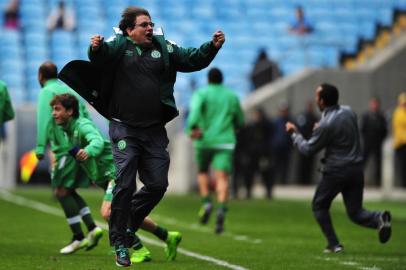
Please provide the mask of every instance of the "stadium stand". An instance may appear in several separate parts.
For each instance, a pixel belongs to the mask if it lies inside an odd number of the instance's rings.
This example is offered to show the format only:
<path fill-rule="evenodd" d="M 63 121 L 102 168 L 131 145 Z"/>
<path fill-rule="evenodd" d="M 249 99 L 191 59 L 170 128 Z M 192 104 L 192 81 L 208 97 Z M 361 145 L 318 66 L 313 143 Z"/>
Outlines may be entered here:
<path fill-rule="evenodd" d="M 148 9 L 157 25 L 163 27 L 167 38 L 183 46 L 196 46 L 209 39 L 212 33 L 218 28 L 223 29 L 226 34 L 227 41 L 219 56 L 212 65 L 217 66 L 224 70 L 227 85 L 236 90 L 240 97 L 246 97 L 250 88 L 249 76 L 257 51 L 261 48 L 266 48 L 269 56 L 278 63 L 285 77 L 307 67 L 334 68 L 343 65 L 350 68 L 373 52 L 370 47 L 384 47 L 388 38 L 387 28 L 399 29 L 404 24 L 405 18 L 399 15 L 401 21 L 394 21 L 395 14 L 406 10 L 406 0 L 334 0 L 330 1 L 320 0 L 254 0 L 248 1 L 238 0 L 204 1 L 182 0 L 67 0 L 63 1 L 76 12 L 77 28 L 74 32 L 62 31 L 47 32 L 45 24 L 47 14 L 58 4 L 59 0 L 21 0 L 20 11 L 22 31 L 0 30 L 0 36 L 3 41 L 0 45 L 0 76 L 10 85 L 12 98 L 17 105 L 25 101 L 35 102 L 39 87 L 36 78 L 38 64 L 47 59 L 53 60 L 60 68 L 71 59 L 87 59 L 86 50 L 91 34 L 100 33 L 107 37 L 113 33 L 112 28 L 117 25 L 122 11 L 127 5 L 138 5 Z M 304 36 L 298 36 L 287 33 L 288 26 L 294 15 L 294 10 L 299 4 L 316 30 Z M 176 88 L 179 105 L 183 107 L 187 106 L 191 91 L 189 81 L 195 80 L 199 86 L 205 83 L 205 71 L 191 75 L 181 74 Z M 9 0 L 0 0 L 0 8 L 4 8 Z"/>

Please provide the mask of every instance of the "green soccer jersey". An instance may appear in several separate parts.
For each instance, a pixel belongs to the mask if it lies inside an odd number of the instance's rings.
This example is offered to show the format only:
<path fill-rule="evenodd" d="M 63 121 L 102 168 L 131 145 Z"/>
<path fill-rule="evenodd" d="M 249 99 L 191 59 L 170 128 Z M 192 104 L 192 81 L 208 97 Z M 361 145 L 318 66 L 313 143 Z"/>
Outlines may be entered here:
<path fill-rule="evenodd" d="M 79 95 L 66 85 L 56 79 L 51 79 L 46 82 L 43 88 L 40 92 L 38 99 L 37 112 L 37 140 L 36 147 L 35 151 L 37 155 L 44 155 L 46 144 L 51 141 L 47 136 L 48 124 L 53 121 L 52 114 L 52 108 L 50 105 L 51 100 L 53 99 L 55 95 L 63 94 L 68 93 L 76 96 L 79 100 L 79 110 L 82 117 L 91 118 L 84 104 L 81 100 Z M 57 155 L 58 155 L 65 151 L 69 147 L 64 139 L 63 133 L 60 127 L 56 125 L 51 124 L 49 128 L 53 128 L 60 129 L 55 132 L 54 136 L 59 137 L 58 144 L 51 144 L 51 150 Z"/>
<path fill-rule="evenodd" d="M 89 157 L 85 162 L 78 162 L 90 179 L 100 185 L 103 186 L 106 182 L 115 178 L 115 169 L 112 154 L 110 141 L 104 138 L 99 130 L 91 120 L 81 117 L 77 119 L 71 118 L 67 124 L 63 128 L 67 135 L 69 145 L 83 149 L 88 153 Z"/>
<path fill-rule="evenodd" d="M 193 95 L 191 100 L 189 117 L 187 121 L 186 132 L 190 134 L 193 128 L 199 128 L 202 132 L 202 137 L 194 141 L 195 148 L 234 149 L 235 143 L 236 143 L 235 130 L 243 126 L 244 120 L 243 114 L 238 97 L 231 91 L 221 84 L 209 84 L 209 85 L 196 91 Z"/>
<path fill-rule="evenodd" d="M 8 121 L 14 118 L 15 114 L 12 105 L 11 100 L 9 96 L 6 84 L 2 81 L 0 81 L 0 125 L 7 121 Z"/>

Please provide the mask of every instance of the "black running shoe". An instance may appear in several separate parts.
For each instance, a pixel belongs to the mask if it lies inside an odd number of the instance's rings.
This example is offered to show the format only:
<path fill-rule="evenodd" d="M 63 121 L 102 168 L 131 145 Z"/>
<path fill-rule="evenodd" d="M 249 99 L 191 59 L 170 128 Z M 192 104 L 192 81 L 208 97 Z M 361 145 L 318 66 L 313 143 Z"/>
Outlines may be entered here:
<path fill-rule="evenodd" d="M 202 205 L 200 209 L 198 214 L 199 218 L 199 222 L 204 225 L 205 224 L 208 222 L 213 208 L 213 205 L 211 203 L 207 203 L 203 205 Z"/>
<path fill-rule="evenodd" d="M 115 249 L 116 259 L 116 265 L 120 267 L 126 267 L 131 266 L 131 262 L 128 249 L 123 246 L 119 246 L 119 247 Z"/>
<path fill-rule="evenodd" d="M 344 251 L 344 249 L 343 245 L 339 244 L 331 246 L 327 246 L 324 250 L 323 253 L 339 253 L 343 251 Z"/>
<path fill-rule="evenodd" d="M 223 233 L 224 229 L 225 213 L 224 211 L 220 211 L 217 213 L 217 217 L 215 231 L 216 234 L 220 234 Z"/>
<path fill-rule="evenodd" d="M 388 242 L 391 236 L 391 213 L 388 211 L 384 211 L 380 216 L 378 231 L 379 235 L 379 240 L 381 243 L 385 243 Z"/>

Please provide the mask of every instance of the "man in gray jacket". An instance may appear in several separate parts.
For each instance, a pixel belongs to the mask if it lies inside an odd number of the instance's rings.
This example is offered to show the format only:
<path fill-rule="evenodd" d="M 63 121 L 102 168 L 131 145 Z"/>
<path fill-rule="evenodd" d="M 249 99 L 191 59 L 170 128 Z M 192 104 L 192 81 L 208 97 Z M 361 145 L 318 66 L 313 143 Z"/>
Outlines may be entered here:
<path fill-rule="evenodd" d="M 309 140 L 305 140 L 294 124 L 289 121 L 286 125 L 286 131 L 291 134 L 294 144 L 302 154 L 311 155 L 325 148 L 321 180 L 318 185 L 312 203 L 313 212 L 328 242 L 328 246 L 323 252 L 328 253 L 337 253 L 343 251 L 343 247 L 339 242 L 333 227 L 329 211 L 333 199 L 340 193 L 342 194 L 348 216 L 355 223 L 365 227 L 377 229 L 379 233 L 379 239 L 381 243 L 386 243 L 391 235 L 391 215 L 389 211 L 380 212 L 365 210 L 362 205 L 363 197 L 364 177 L 362 163 L 362 153 L 360 143 L 360 138 L 356 115 L 348 106 L 342 106 L 338 104 L 339 92 L 335 86 L 327 84 L 321 84 L 316 90 L 316 102 L 322 114 L 321 120 L 315 127 Z"/>

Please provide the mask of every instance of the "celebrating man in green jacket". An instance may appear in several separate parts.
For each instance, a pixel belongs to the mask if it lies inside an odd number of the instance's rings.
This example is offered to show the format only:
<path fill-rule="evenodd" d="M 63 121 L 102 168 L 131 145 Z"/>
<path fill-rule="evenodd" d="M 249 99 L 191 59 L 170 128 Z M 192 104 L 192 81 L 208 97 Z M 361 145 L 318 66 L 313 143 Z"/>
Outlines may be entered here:
<path fill-rule="evenodd" d="M 100 35 L 92 36 L 89 51 L 90 63 L 81 61 L 73 61 L 63 68 L 59 77 L 79 93 L 103 115 L 111 120 L 109 130 L 115 164 L 117 169 L 117 175 L 110 219 L 110 240 L 116 251 L 116 265 L 127 266 L 131 265 L 126 242 L 126 231 L 129 220 L 132 230 L 136 231 L 144 219 L 162 198 L 168 186 L 169 155 L 167 151 L 168 139 L 164 125 L 178 115 L 173 94 L 177 71 L 190 72 L 201 70 L 209 65 L 225 41 L 225 35 L 220 31 L 214 33 L 211 41 L 205 43 L 199 48 L 182 48 L 171 42 L 165 40 L 162 31 L 154 31 L 154 24 L 148 11 L 138 7 L 129 7 L 124 10 L 119 26 L 120 32 L 106 41 Z M 144 186 L 134 194 L 136 187 L 135 182 L 137 171 Z"/>
<path fill-rule="evenodd" d="M 194 141 L 196 160 L 198 164 L 198 182 L 203 204 L 199 213 L 201 223 L 206 224 L 213 208 L 210 197 L 209 182 L 210 184 L 209 171 L 209 166 L 213 167 L 216 183 L 217 200 L 219 204 L 218 209 L 215 233 L 222 233 L 224 229 L 224 222 L 226 210 L 226 204 L 228 197 L 228 174 L 231 172 L 233 151 L 236 143 L 235 130 L 243 126 L 244 120 L 243 113 L 237 96 L 231 91 L 222 85 L 223 79 L 223 75 L 219 69 L 213 67 L 208 74 L 208 79 L 209 85 L 195 92 L 192 98 L 190 106 L 190 113 L 187 122 L 187 131 Z"/>

